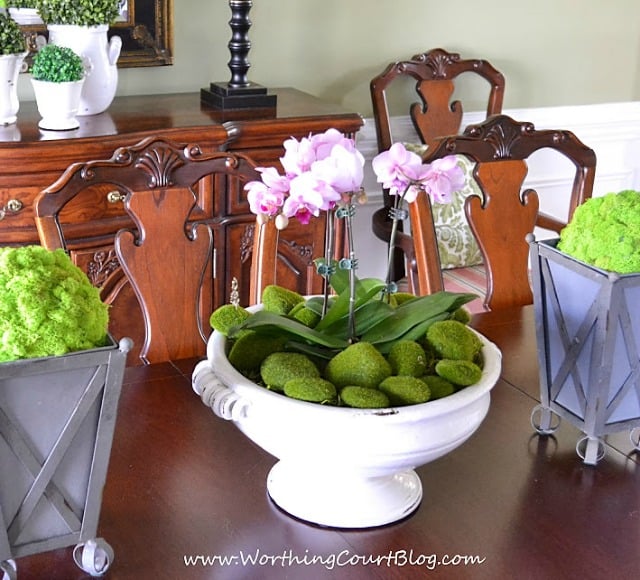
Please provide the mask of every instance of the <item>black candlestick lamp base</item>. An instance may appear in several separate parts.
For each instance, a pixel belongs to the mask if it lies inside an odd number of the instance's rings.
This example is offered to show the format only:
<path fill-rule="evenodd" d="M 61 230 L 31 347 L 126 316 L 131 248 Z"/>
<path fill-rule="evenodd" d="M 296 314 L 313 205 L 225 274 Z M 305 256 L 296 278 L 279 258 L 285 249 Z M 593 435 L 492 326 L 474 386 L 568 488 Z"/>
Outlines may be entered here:
<path fill-rule="evenodd" d="M 211 83 L 209 88 L 201 88 L 201 102 L 216 108 L 224 110 L 257 109 L 275 109 L 277 96 L 273 94 L 268 94 L 267 89 L 248 80 L 247 74 L 250 67 L 248 56 L 251 45 L 248 35 L 251 24 L 249 13 L 252 6 L 252 0 L 228 0 L 232 15 L 229 24 L 233 35 L 228 45 L 231 56 L 228 66 L 231 72 L 231 80 L 227 83 Z"/>
<path fill-rule="evenodd" d="M 228 110 L 234 110 L 252 108 L 275 108 L 277 104 L 277 96 L 274 94 L 268 94 L 266 88 L 256 83 L 248 83 L 248 85 L 243 87 L 233 87 L 228 83 L 211 83 L 209 89 L 201 88 L 201 101 L 206 104 L 219 109 Z"/>

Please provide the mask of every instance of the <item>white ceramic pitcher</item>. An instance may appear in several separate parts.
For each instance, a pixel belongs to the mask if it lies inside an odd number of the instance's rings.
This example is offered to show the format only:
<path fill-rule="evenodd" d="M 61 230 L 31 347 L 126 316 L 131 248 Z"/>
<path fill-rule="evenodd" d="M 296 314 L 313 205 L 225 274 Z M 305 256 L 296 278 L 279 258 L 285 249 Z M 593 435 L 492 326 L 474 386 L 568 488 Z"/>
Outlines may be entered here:
<path fill-rule="evenodd" d="M 120 55 L 123 40 L 118 36 L 107 37 L 108 25 L 89 26 L 61 25 L 48 24 L 47 28 L 49 32 L 49 42 L 55 44 L 69 47 L 82 57 L 86 68 L 86 75 L 81 97 L 80 107 L 77 114 L 81 116 L 98 114 L 106 110 L 114 99 L 117 88 L 118 76 L 117 61 Z"/>
<path fill-rule="evenodd" d="M 17 113 L 19 109 L 19 101 L 17 93 L 17 86 L 19 73 L 25 71 L 25 65 L 24 60 L 28 52 L 23 53 L 4 55 L 0 56 L 0 87 L 2 92 L 0 92 L 0 125 L 9 125 L 15 123 L 17 119 Z"/>

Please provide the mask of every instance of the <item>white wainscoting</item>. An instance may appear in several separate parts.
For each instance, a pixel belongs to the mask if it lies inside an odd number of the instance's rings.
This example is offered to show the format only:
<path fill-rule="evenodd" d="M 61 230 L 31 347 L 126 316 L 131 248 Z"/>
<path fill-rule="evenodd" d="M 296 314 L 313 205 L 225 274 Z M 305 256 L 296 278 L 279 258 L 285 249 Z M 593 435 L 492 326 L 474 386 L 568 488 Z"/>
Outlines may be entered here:
<path fill-rule="evenodd" d="M 597 153 L 597 164 L 594 196 L 602 195 L 608 192 L 626 189 L 640 189 L 640 102 L 626 102 L 589 105 L 523 109 L 508 109 L 503 112 L 519 121 L 533 122 L 537 129 L 565 129 L 570 130 Z M 374 119 L 366 119 L 364 127 L 358 134 L 357 144 L 366 159 L 364 184 L 368 197 L 368 204 L 357 209 L 355 242 L 359 261 L 358 276 L 363 277 L 371 276 L 381 278 L 385 275 L 386 245 L 375 237 L 371 230 L 371 215 L 381 204 L 381 190 L 371 169 L 371 160 L 377 153 Z M 572 181 L 572 165 L 564 159 L 559 159 L 542 150 L 531 158 L 525 186 L 537 190 L 543 211 L 565 218 L 564 209 Z M 409 142 L 417 140 L 409 117 L 397 117 L 392 120 L 394 139 Z M 479 122 L 483 117 L 483 113 L 466 113 L 463 118 L 463 125 Z"/>

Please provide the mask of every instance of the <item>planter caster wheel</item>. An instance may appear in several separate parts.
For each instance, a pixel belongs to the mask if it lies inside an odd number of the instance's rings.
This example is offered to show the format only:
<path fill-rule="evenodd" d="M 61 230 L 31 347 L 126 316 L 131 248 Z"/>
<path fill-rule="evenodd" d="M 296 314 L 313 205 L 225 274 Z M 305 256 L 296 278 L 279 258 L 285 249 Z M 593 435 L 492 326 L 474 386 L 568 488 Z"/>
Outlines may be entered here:
<path fill-rule="evenodd" d="M 3 574 L 0 580 L 17 580 L 17 568 L 15 560 L 9 559 L 4 561 L 0 562 L 0 571 Z"/>
<path fill-rule="evenodd" d="M 96 577 L 101 576 L 106 572 L 113 561 L 114 557 L 114 551 L 106 541 L 101 538 L 97 538 L 76 545 L 73 551 L 73 558 L 78 567 L 92 576 Z"/>
<path fill-rule="evenodd" d="M 560 424 L 560 417 L 548 408 L 538 404 L 533 410 L 531 414 L 531 425 L 539 435 L 550 435 L 556 431 Z"/>
<path fill-rule="evenodd" d="M 604 457 L 605 453 L 605 448 L 603 442 L 598 438 L 587 436 L 585 436 L 578 441 L 576 445 L 576 451 L 578 455 L 583 461 L 585 464 L 592 465 L 596 465 L 598 461 Z"/>

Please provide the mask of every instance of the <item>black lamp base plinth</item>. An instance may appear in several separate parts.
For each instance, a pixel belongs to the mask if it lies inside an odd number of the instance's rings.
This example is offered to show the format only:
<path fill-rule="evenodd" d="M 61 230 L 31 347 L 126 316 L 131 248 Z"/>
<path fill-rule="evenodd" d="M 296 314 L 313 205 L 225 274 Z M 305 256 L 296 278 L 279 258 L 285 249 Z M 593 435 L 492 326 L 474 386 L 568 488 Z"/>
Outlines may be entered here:
<path fill-rule="evenodd" d="M 254 109 L 275 108 L 277 104 L 277 95 L 273 94 L 268 94 L 266 88 L 260 85 L 254 83 L 250 83 L 246 86 L 240 87 L 232 87 L 227 83 L 211 83 L 209 89 L 201 88 L 201 102 L 216 108 L 225 110 Z"/>

